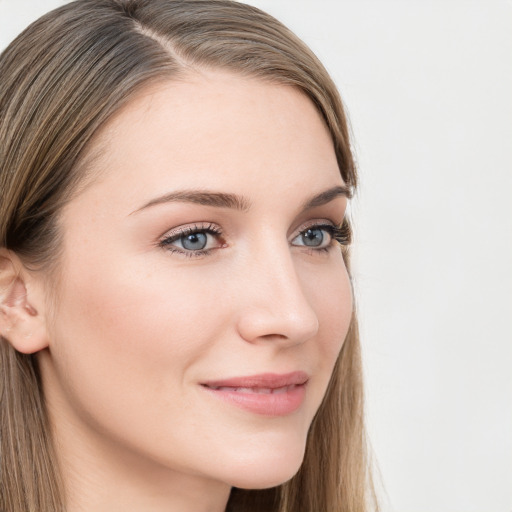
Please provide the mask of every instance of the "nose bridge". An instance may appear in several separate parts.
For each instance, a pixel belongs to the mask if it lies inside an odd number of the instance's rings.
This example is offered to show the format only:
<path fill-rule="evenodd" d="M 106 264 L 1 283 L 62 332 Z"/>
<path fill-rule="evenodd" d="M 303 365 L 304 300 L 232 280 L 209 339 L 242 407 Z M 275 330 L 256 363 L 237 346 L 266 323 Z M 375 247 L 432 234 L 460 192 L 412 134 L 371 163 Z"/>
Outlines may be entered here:
<path fill-rule="evenodd" d="M 284 241 L 265 245 L 257 250 L 251 252 L 244 269 L 249 280 L 246 296 L 241 307 L 241 314 L 239 323 L 240 333 L 248 341 L 265 340 L 274 339 L 286 344 L 301 343 L 314 336 L 318 330 L 318 318 L 313 306 L 303 288 L 288 242 Z"/>

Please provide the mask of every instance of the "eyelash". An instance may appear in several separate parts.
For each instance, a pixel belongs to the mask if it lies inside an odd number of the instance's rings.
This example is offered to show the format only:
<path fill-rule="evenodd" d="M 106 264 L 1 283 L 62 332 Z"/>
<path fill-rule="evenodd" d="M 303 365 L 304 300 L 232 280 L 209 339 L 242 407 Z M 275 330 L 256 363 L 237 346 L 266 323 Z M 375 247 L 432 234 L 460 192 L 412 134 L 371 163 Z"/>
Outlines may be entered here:
<path fill-rule="evenodd" d="M 201 257 L 213 254 L 213 249 L 192 250 L 182 249 L 171 244 L 181 239 L 188 236 L 201 233 L 211 235 L 218 238 L 222 236 L 222 231 L 218 226 L 211 224 L 197 224 L 193 226 L 189 226 L 172 232 L 161 239 L 158 245 L 172 253 L 176 253 L 188 257 Z M 312 254 L 323 252 L 329 252 L 334 246 L 336 241 L 343 248 L 351 244 L 351 228 L 346 220 L 340 225 L 318 223 L 309 225 L 302 227 L 297 236 L 311 229 L 319 229 L 325 231 L 331 238 L 330 242 L 327 246 L 318 248 L 307 246 L 299 246 L 306 250 Z M 220 246 L 214 249 L 221 248 L 226 245 L 223 241 Z"/>
<path fill-rule="evenodd" d="M 316 249 L 313 247 L 307 248 L 314 252 L 319 251 L 328 252 L 333 247 L 335 242 L 344 248 L 350 245 L 351 241 L 351 230 L 349 224 L 345 219 L 341 225 L 323 224 L 314 224 L 305 227 L 300 230 L 299 235 L 309 229 L 321 229 L 327 232 L 331 238 L 330 243 L 325 247 Z"/>
<path fill-rule="evenodd" d="M 188 257 L 199 257 L 209 255 L 212 253 L 212 249 L 200 250 L 194 251 L 180 248 L 172 245 L 175 242 L 181 239 L 181 238 L 195 234 L 204 233 L 215 236 L 217 238 L 222 236 L 222 230 L 217 226 L 213 224 L 198 224 L 179 229 L 168 234 L 159 242 L 159 246 L 166 249 L 172 253 L 176 253 Z M 222 248 L 225 244 L 221 244 Z"/>

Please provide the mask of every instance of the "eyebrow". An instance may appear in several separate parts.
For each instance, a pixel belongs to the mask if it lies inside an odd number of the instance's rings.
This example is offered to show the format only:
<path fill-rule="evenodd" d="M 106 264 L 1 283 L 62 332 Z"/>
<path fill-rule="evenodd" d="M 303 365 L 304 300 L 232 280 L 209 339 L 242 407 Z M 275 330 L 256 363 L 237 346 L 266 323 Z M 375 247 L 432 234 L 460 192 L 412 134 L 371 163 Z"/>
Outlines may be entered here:
<path fill-rule="evenodd" d="M 317 207 L 321 206 L 330 202 L 334 199 L 341 196 L 350 199 L 352 198 L 352 193 L 350 188 L 344 185 L 343 186 L 339 186 L 333 187 L 319 194 L 314 196 L 310 199 L 305 202 L 301 210 L 305 211 Z"/>
<path fill-rule="evenodd" d="M 229 208 L 244 211 L 250 210 L 250 202 L 245 198 L 236 194 L 215 192 L 211 191 L 183 190 L 169 193 L 151 200 L 143 206 L 131 213 L 136 213 L 152 206 L 172 202 L 183 202 L 223 208 Z"/>
<path fill-rule="evenodd" d="M 192 190 L 183 190 L 169 193 L 151 200 L 140 208 L 131 213 L 137 213 L 148 208 L 156 205 L 174 202 L 181 202 L 197 204 L 222 208 L 227 208 L 234 209 L 245 212 L 249 210 L 251 206 L 250 201 L 245 197 L 235 194 L 210 191 Z M 351 191 L 347 186 L 336 186 L 318 194 L 307 200 L 302 207 L 302 212 L 328 203 L 337 197 L 342 196 L 349 198 L 353 197 Z"/>

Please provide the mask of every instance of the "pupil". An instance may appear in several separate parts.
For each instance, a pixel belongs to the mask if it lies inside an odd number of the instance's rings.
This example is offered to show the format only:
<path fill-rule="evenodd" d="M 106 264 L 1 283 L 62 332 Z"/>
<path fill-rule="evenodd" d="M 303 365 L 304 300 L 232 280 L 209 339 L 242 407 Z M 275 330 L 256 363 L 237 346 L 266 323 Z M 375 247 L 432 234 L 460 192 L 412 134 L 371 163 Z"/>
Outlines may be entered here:
<path fill-rule="evenodd" d="M 182 244 L 185 249 L 190 250 L 201 250 L 205 248 L 207 242 L 207 238 L 206 234 L 202 233 L 194 233 L 185 236 L 182 240 Z"/>
<path fill-rule="evenodd" d="M 321 229 L 316 228 L 312 228 L 307 230 L 303 233 L 302 237 L 304 245 L 311 246 L 315 247 L 321 245 L 323 241 L 323 233 Z"/>

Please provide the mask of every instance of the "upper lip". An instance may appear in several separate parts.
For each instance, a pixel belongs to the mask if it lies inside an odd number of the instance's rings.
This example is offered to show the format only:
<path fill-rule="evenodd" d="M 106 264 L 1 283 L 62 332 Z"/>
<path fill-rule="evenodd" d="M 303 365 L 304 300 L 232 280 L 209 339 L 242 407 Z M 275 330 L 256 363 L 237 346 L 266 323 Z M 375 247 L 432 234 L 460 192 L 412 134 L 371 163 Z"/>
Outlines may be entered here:
<path fill-rule="evenodd" d="M 305 384 L 309 378 L 308 374 L 302 371 L 295 371 L 290 373 L 284 374 L 266 373 L 248 376 L 242 376 L 204 382 L 201 384 L 208 387 L 222 387 L 245 388 L 264 388 L 275 389 L 287 386 Z"/>

